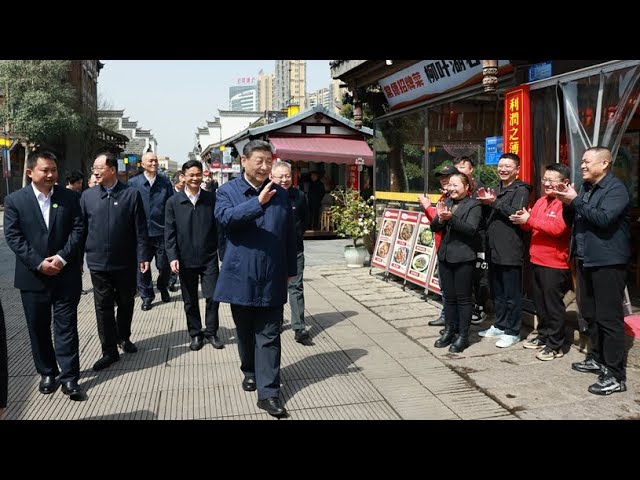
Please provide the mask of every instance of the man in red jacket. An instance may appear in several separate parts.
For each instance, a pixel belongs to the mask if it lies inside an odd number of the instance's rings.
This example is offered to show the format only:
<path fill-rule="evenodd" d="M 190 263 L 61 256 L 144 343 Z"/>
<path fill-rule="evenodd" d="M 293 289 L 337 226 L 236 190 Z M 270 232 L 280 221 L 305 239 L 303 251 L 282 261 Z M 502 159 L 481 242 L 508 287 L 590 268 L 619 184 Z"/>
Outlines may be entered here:
<path fill-rule="evenodd" d="M 543 361 L 547 361 L 564 356 L 562 349 L 565 339 L 565 324 L 566 314 L 563 298 L 570 285 L 569 250 L 570 230 L 563 218 L 563 204 L 555 195 L 555 189 L 559 184 L 569 185 L 570 167 L 560 163 L 547 165 L 542 181 L 545 194 L 540 198 L 530 210 L 521 209 L 509 217 L 513 223 L 520 225 L 523 230 L 532 232 L 530 247 L 530 261 L 533 266 L 533 296 L 539 323 L 537 337 L 525 343 L 523 348 L 540 350 L 536 358 Z"/>

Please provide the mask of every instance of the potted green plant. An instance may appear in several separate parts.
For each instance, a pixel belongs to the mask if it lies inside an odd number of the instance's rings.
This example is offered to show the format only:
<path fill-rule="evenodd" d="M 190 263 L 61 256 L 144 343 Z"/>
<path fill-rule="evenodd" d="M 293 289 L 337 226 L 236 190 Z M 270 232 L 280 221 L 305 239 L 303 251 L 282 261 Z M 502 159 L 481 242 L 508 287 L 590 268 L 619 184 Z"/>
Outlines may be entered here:
<path fill-rule="evenodd" d="M 358 191 L 351 188 L 338 187 L 330 193 L 337 202 L 330 210 L 335 233 L 342 238 L 350 237 L 354 243 L 345 247 L 345 256 L 348 266 L 363 266 L 366 258 L 367 250 L 363 242 L 364 237 L 373 238 L 376 218 L 373 197 L 365 200 L 360 195 Z"/>

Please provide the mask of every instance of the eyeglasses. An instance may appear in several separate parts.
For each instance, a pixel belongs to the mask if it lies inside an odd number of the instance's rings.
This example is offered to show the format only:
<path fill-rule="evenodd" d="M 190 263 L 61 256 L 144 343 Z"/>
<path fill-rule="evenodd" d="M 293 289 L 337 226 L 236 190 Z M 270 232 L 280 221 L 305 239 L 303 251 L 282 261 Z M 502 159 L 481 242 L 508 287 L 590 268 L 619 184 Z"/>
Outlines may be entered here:
<path fill-rule="evenodd" d="M 103 167 L 92 167 L 91 171 L 94 172 L 101 172 L 105 170 L 110 167 L 105 166 Z"/>
<path fill-rule="evenodd" d="M 274 179 L 278 179 L 278 180 L 282 179 L 287 180 L 291 180 L 292 178 L 292 176 L 290 175 L 284 175 L 278 176 L 272 175 L 273 180 Z"/>
<path fill-rule="evenodd" d="M 562 180 L 557 181 L 545 178 L 542 178 L 541 181 L 542 184 L 546 184 L 548 183 L 552 185 L 556 185 L 557 184 L 562 183 Z"/>

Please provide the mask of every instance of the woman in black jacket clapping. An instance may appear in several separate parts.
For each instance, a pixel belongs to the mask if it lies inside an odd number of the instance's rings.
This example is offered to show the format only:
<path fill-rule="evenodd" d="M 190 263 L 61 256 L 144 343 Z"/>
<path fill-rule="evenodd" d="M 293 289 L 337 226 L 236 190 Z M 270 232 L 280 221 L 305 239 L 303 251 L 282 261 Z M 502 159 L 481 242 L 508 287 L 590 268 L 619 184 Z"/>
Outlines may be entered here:
<path fill-rule="evenodd" d="M 449 196 L 445 201 L 437 202 L 437 214 L 431 225 L 432 232 L 443 231 L 443 237 L 438 251 L 439 267 L 439 276 L 445 299 L 445 329 L 440 339 L 435 342 L 435 348 L 442 348 L 450 345 L 449 352 L 460 353 L 469 346 L 468 336 L 472 310 L 472 278 L 478 239 L 477 229 L 481 219 L 481 204 L 470 196 L 470 182 L 465 174 L 452 174 L 448 186 Z M 456 317 L 456 310 L 459 321 L 458 337 L 454 340 L 456 334 L 455 327 L 448 320 Z"/>

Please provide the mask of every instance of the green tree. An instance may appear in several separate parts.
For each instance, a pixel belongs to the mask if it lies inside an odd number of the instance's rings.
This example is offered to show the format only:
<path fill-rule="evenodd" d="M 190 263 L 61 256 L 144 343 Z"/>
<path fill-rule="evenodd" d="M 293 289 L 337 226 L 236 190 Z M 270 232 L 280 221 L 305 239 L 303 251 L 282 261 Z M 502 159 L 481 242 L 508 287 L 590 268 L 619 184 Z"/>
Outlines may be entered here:
<path fill-rule="evenodd" d="M 88 123 L 78 112 L 78 98 L 74 89 L 69 82 L 70 61 L 44 60 L 12 60 L 10 61 L 0 61 L 0 84 L 5 93 L 4 101 L 0 107 L 0 124 L 7 127 L 10 135 L 31 147 L 38 144 L 54 141 L 64 135 L 82 134 Z"/>

